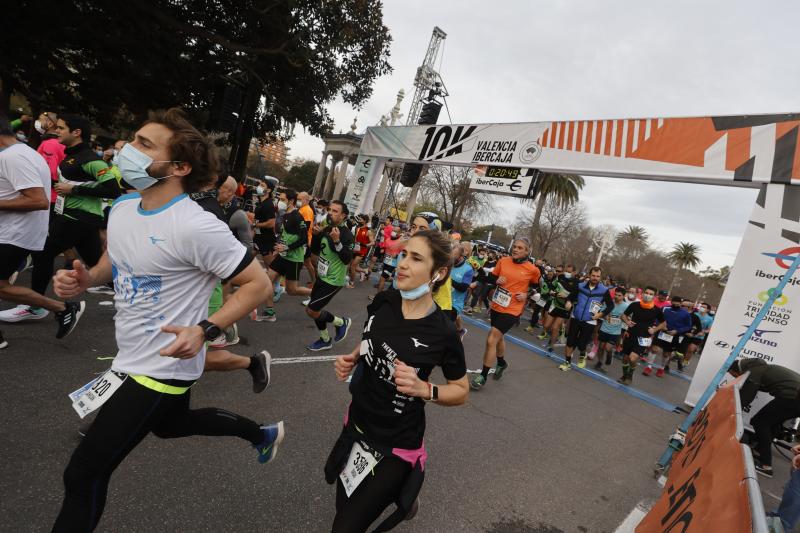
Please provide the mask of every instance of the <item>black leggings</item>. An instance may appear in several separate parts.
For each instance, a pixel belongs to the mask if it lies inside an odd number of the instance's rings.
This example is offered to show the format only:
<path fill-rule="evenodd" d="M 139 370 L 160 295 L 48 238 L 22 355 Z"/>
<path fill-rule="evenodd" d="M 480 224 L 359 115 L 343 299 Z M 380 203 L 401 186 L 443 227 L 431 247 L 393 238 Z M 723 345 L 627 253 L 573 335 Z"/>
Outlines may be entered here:
<path fill-rule="evenodd" d="M 113 472 L 131 451 L 151 432 L 161 438 L 174 438 L 195 435 L 222 436 L 237 436 L 254 444 L 261 443 L 264 434 L 256 422 L 224 410 L 213 408 L 189 410 L 190 392 L 178 395 L 160 393 L 144 387 L 129 377 L 101 408 L 93 424 L 74 452 L 64 472 L 65 495 L 60 512 L 53 527 L 53 532 L 92 532 L 97 525 L 104 509 L 109 481 Z"/>
<path fill-rule="evenodd" d="M 59 254 L 74 247 L 78 252 L 85 263 L 90 267 L 96 265 L 102 255 L 103 251 L 98 228 L 89 224 L 51 213 L 51 222 L 49 226 L 49 233 L 42 251 L 33 252 L 32 289 L 38 293 L 44 295 L 53 275 L 53 262 Z"/>
<path fill-rule="evenodd" d="M 780 425 L 785 421 L 800 416 L 800 402 L 795 399 L 791 400 L 782 398 L 775 398 L 768 403 L 752 417 L 751 424 L 755 431 L 755 436 L 757 440 L 757 449 L 759 453 L 759 459 L 762 464 L 768 466 L 772 466 L 772 442 L 774 435 L 779 429 Z"/>
<path fill-rule="evenodd" d="M 390 505 L 397 500 L 403 485 L 412 468 L 408 462 L 393 456 L 386 456 L 375 466 L 373 475 L 368 475 L 357 488 L 348 499 L 340 478 L 336 484 L 336 514 L 332 528 L 332 533 L 351 533 L 366 532 L 369 527 L 383 512 Z"/>

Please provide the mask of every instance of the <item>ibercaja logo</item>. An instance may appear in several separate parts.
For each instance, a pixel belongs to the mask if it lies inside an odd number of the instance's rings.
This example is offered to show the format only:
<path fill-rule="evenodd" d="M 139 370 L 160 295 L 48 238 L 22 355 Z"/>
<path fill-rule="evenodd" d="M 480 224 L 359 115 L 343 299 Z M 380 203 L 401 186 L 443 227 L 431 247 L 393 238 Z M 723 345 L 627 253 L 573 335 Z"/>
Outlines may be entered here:
<path fill-rule="evenodd" d="M 518 155 L 519 160 L 523 163 L 530 164 L 537 160 L 540 156 L 542 152 L 541 145 L 536 141 L 532 141 L 523 145 Z"/>

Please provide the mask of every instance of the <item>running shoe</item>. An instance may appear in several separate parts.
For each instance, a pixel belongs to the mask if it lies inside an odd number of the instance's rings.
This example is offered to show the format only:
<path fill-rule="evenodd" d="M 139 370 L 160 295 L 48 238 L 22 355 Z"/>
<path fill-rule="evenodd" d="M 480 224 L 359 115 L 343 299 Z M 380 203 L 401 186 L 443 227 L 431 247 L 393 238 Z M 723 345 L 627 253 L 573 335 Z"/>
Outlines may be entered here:
<path fill-rule="evenodd" d="M 486 378 L 481 374 L 477 374 L 470 382 L 470 388 L 473 390 L 480 390 L 484 386 L 486 382 Z"/>
<path fill-rule="evenodd" d="M 262 464 L 268 463 L 275 459 L 278 449 L 284 438 L 285 434 L 283 420 L 275 424 L 261 427 L 265 439 L 260 443 L 254 446 L 258 453 L 258 462 Z"/>
<path fill-rule="evenodd" d="M 368 295 L 367 297 L 370 302 L 374 300 L 375 295 Z"/>
<path fill-rule="evenodd" d="M 497 380 L 501 379 L 503 374 L 508 368 L 508 363 L 507 363 L 503 366 L 495 365 L 494 369 L 493 378 L 493 379 Z"/>
<path fill-rule="evenodd" d="M 628 386 L 632 384 L 632 380 L 630 378 L 626 377 L 623 377 L 619 379 L 618 378 L 617 382 L 623 385 L 624 385 Z"/>
<path fill-rule="evenodd" d="M 266 389 L 270 381 L 271 355 L 266 349 L 260 352 L 253 355 L 252 358 L 256 363 L 256 367 L 247 371 L 251 374 L 253 382 L 253 393 L 261 393 Z"/>
<path fill-rule="evenodd" d="M 311 300 L 311 298 L 309 297 L 301 301 L 301 305 L 306 306 L 308 306 Z"/>
<path fill-rule="evenodd" d="M 463 341 L 464 338 L 468 332 L 468 329 L 466 328 L 461 328 L 459 331 L 460 340 Z"/>
<path fill-rule="evenodd" d="M 317 351 L 328 350 L 332 348 L 333 344 L 333 340 L 329 339 L 327 342 L 321 339 L 318 339 L 308 346 L 307 345 L 307 349 L 311 351 Z"/>
<path fill-rule="evenodd" d="M 4 338 L 2 334 L 2 332 L 0 332 L 0 349 L 6 348 L 8 345 L 8 343 Z"/>
<path fill-rule="evenodd" d="M 12 323 L 28 320 L 36 320 L 44 318 L 50 314 L 48 310 L 41 308 L 37 310 L 27 305 L 20 305 L 16 307 L 2 312 L 0 312 L 0 321 Z"/>
<path fill-rule="evenodd" d="M 335 326 L 335 334 L 333 340 L 335 342 L 339 342 L 343 340 L 347 335 L 349 331 L 352 321 L 350 318 L 344 318 L 342 326 Z"/>
<path fill-rule="evenodd" d="M 612 362 L 612 357 L 610 354 L 606 356 L 605 365 L 610 366 Z"/>
<path fill-rule="evenodd" d="M 473 311 L 472 312 L 472 308 L 468 307 L 465 307 L 464 312 L 464 313 L 468 315 L 472 315 Z"/>
<path fill-rule="evenodd" d="M 475 313 L 480 313 L 481 311 L 481 310 L 480 306 L 475 306 L 472 308 L 472 312 Z"/>
<path fill-rule="evenodd" d="M 642 371 L 643 376 L 644 375 L 647 376 L 651 376 L 652 372 L 652 367 L 648 366 Z"/>
<path fill-rule="evenodd" d="M 603 372 L 605 372 L 605 370 L 603 368 L 603 363 L 602 361 L 598 359 L 598 360 L 593 367 L 594 369 L 595 370 Z"/>
<path fill-rule="evenodd" d="M 216 349 L 223 349 L 226 345 L 226 336 L 225 332 L 221 332 L 219 336 L 212 341 L 209 342 L 209 348 Z"/>
<path fill-rule="evenodd" d="M 272 309 L 266 309 L 263 314 L 258 315 L 255 320 L 259 322 L 276 322 L 277 318 L 275 311 Z"/>
<path fill-rule="evenodd" d="M 656 372 L 656 377 L 663 378 L 665 372 L 664 368 L 658 368 Z"/>
<path fill-rule="evenodd" d="M 565 362 L 558 366 L 559 370 L 566 372 L 571 370 L 571 363 L 567 362 Z"/>
<path fill-rule="evenodd" d="M 677 368 L 679 372 L 684 372 L 684 368 L 683 358 L 681 357 L 680 356 L 677 360 Z"/>
<path fill-rule="evenodd" d="M 578 360 L 577 367 L 582 369 L 586 367 L 586 358 L 585 356 L 581 356 Z"/>
<path fill-rule="evenodd" d="M 285 291 L 285 290 L 280 284 L 279 282 L 275 285 L 273 301 L 274 302 L 276 303 L 280 301 L 281 297 Z"/>
<path fill-rule="evenodd" d="M 532 334 L 535 332 L 535 328 L 533 326 L 529 325 L 523 330 L 526 332 L 530 334 Z"/>
<path fill-rule="evenodd" d="M 542 333 L 537 336 L 538 341 L 539 340 L 545 340 L 547 339 L 549 335 L 545 332 Z"/>
<path fill-rule="evenodd" d="M 236 323 L 235 323 L 224 331 L 225 339 L 225 346 L 237 345 L 240 341 L 238 334 L 238 327 Z"/>
<path fill-rule="evenodd" d="M 755 465 L 755 470 L 760 474 L 764 476 L 764 477 L 771 478 L 773 477 L 773 471 L 772 467 L 768 467 L 759 463 Z"/>
<path fill-rule="evenodd" d="M 55 313 L 55 317 L 58 324 L 58 330 L 56 334 L 56 339 L 62 339 L 71 333 L 77 325 L 85 309 L 85 301 L 80 301 L 78 302 L 64 302 L 65 306 L 65 310 L 60 312 Z"/>

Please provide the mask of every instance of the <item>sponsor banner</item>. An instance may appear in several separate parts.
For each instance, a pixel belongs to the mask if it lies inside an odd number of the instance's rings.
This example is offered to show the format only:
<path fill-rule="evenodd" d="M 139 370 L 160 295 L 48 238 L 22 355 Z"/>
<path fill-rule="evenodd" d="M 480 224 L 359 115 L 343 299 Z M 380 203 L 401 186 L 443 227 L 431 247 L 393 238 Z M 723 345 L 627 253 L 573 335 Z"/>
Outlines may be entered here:
<path fill-rule="evenodd" d="M 744 453 L 737 436 L 737 388 L 729 385 L 718 390 L 687 432 L 685 445 L 674 457 L 667 482 L 660 498 L 636 528 L 636 533 L 665 532 L 706 532 L 711 531 L 750 532 L 752 525 Z"/>
<path fill-rule="evenodd" d="M 523 170 L 513 167 L 487 167 L 479 164 L 470 173 L 470 189 L 495 194 L 522 197 L 528 197 L 532 191 L 536 172 L 533 168 Z"/>
<path fill-rule="evenodd" d="M 372 189 L 376 189 L 385 164 L 385 160 L 380 158 L 364 155 L 363 153 L 358 156 L 355 164 L 352 178 L 346 194 L 344 202 L 352 214 L 366 212 L 363 208 L 367 203 L 370 210 L 375 193 Z"/>
<path fill-rule="evenodd" d="M 361 153 L 404 162 L 424 162 L 467 166 L 482 165 L 534 168 L 544 171 L 699 183 L 750 186 L 763 182 L 788 183 L 800 179 L 800 151 L 798 147 L 800 114 L 712 117 L 628 119 L 500 124 L 477 124 L 383 127 L 369 127 L 361 146 Z"/>
<path fill-rule="evenodd" d="M 764 185 L 759 193 L 752 217 L 748 224 L 713 325 L 685 400 L 689 405 L 694 405 L 754 319 L 800 250 L 800 192 L 798 188 L 781 185 Z M 800 345 L 800 324 L 797 317 L 800 312 L 800 273 L 796 273 L 747 342 L 739 357 L 760 358 L 771 364 L 778 364 L 800 372 L 800 358 L 796 358 L 796 347 Z M 749 419 L 771 397 L 760 393 L 745 417 Z"/>

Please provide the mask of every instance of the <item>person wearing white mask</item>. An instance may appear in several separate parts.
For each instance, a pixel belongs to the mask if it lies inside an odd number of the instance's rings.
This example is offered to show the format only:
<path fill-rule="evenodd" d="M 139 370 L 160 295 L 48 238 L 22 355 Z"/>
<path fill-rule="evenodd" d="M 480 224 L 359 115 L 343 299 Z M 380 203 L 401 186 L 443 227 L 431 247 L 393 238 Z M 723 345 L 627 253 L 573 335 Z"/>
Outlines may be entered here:
<path fill-rule="evenodd" d="M 336 514 L 331 528 L 334 533 L 366 532 L 393 502 L 398 508 L 373 530 L 388 531 L 404 520 L 412 518 L 418 508 L 417 497 L 426 475 L 425 424 L 425 406 L 428 401 L 447 407 L 464 404 L 468 395 L 464 350 L 454 324 L 434 302 L 431 293 L 448 278 L 451 266 L 450 243 L 439 231 L 419 231 L 407 242 L 398 265 L 397 288 L 379 293 L 367 307 L 367 317 L 361 340 L 349 354 L 337 356 L 334 365 L 337 378 L 344 382 L 352 372 L 350 388 L 352 399 L 348 406 L 343 429 L 329 456 L 325 468 L 326 482 L 336 485 Z M 360 475 L 348 466 L 358 454 L 368 462 Z M 440 367 L 446 383 L 434 384 L 431 379 L 434 367 Z"/>
<path fill-rule="evenodd" d="M 59 142 L 56 130 L 57 114 L 49 112 L 42 112 L 34 124 L 35 129 L 41 136 L 41 141 L 36 150 L 45 160 L 49 168 L 52 182 L 50 199 L 51 205 L 55 202 L 58 194 L 52 184 L 58 183 L 59 177 L 58 170 L 59 164 L 65 159 L 65 146 Z"/>

